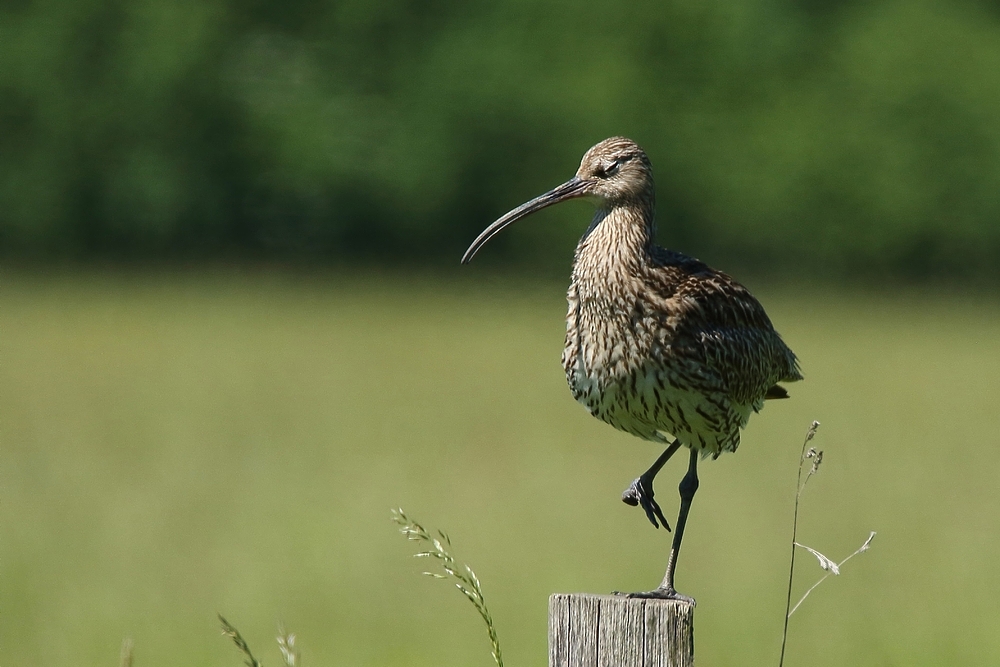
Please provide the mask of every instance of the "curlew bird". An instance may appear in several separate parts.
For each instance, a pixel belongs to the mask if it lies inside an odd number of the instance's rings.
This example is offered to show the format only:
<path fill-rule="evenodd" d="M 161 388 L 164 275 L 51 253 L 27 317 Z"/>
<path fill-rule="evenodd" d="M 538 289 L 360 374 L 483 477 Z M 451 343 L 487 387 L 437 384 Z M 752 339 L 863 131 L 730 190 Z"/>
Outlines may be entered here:
<path fill-rule="evenodd" d="M 654 186 L 649 159 L 636 143 L 620 136 L 604 140 L 587 151 L 574 178 L 505 214 L 482 232 L 465 253 L 461 262 L 466 265 L 483 245 L 513 222 L 551 205 L 574 198 L 587 198 L 596 204 L 596 214 L 576 247 L 568 299 L 567 330 L 562 362 L 573 396 L 594 416 L 623 431 L 668 446 L 649 469 L 632 482 L 621 498 L 626 504 L 642 507 L 653 526 L 671 529 L 654 497 L 652 480 L 681 445 L 690 449 L 689 467 L 679 486 L 680 506 L 664 579 L 656 589 L 629 596 L 695 601 L 675 591 L 674 575 L 688 514 L 698 485 L 698 459 L 736 450 L 751 413 L 759 411 L 767 399 L 789 396 L 778 383 L 802 380 L 796 358 L 773 327 L 761 304 L 739 282 L 693 258 L 655 245 Z"/>

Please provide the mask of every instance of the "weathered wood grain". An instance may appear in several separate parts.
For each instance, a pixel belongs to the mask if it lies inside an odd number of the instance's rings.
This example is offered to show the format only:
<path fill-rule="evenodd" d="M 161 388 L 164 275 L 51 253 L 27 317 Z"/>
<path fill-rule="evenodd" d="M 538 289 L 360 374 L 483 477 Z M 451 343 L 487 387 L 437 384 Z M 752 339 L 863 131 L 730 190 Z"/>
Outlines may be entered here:
<path fill-rule="evenodd" d="M 692 667 L 694 663 L 693 606 L 684 602 L 663 600 L 635 599 L 612 595 L 554 594 L 549 599 L 549 667 Z"/>

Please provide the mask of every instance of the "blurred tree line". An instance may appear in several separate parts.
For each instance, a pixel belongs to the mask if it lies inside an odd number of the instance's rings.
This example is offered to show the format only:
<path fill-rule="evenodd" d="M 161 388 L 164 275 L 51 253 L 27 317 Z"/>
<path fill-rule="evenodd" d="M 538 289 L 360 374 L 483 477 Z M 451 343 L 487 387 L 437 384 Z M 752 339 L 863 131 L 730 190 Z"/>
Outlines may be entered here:
<path fill-rule="evenodd" d="M 994 279 L 1000 274 L 1000 7 L 984 0 L 643 0 L 627 3 L 509 0 L 4 0 L 0 13 L 0 251 L 7 258 L 279 257 L 429 263 L 455 261 L 475 234 L 502 212 L 570 177 L 587 147 L 610 134 L 630 135 L 647 149 L 658 181 L 660 241 L 728 268 L 753 268 L 786 274 Z M 568 204 L 523 222 L 490 245 L 493 260 L 568 264 L 573 244 L 590 218 L 586 205 Z"/>

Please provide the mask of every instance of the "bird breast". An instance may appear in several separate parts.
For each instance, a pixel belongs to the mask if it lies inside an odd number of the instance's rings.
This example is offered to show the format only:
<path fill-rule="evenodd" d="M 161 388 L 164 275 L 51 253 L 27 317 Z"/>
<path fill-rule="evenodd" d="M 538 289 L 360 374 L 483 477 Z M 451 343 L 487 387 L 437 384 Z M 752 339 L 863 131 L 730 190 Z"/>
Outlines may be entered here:
<path fill-rule="evenodd" d="M 562 363 L 572 395 L 594 416 L 618 429 L 650 441 L 664 442 L 669 434 L 706 455 L 717 455 L 722 451 L 735 449 L 739 442 L 739 430 L 746 422 L 753 406 L 735 406 L 717 384 L 705 375 L 707 369 L 674 353 L 672 349 L 678 325 L 686 306 L 695 304 L 679 303 L 671 314 L 651 310 L 638 293 L 619 290 L 589 291 L 584 280 L 573 282 L 568 293 L 567 329 Z"/>

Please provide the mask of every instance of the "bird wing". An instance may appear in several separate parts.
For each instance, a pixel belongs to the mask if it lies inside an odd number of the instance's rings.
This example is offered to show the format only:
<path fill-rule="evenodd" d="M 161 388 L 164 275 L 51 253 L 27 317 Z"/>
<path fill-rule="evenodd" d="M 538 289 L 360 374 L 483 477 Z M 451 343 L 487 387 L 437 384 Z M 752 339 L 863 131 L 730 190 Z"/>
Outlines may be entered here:
<path fill-rule="evenodd" d="M 646 298 L 655 304 L 654 310 L 665 315 L 665 330 L 672 332 L 669 354 L 693 372 L 703 376 L 707 386 L 714 386 L 742 405 L 757 405 L 777 381 L 794 381 L 801 378 L 796 357 L 781 339 L 761 305 L 746 288 L 725 273 L 715 270 L 700 261 L 682 254 L 657 248 L 645 283 L 650 293 Z"/>

